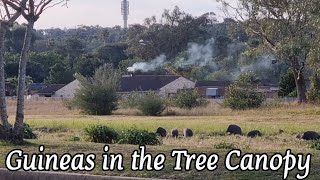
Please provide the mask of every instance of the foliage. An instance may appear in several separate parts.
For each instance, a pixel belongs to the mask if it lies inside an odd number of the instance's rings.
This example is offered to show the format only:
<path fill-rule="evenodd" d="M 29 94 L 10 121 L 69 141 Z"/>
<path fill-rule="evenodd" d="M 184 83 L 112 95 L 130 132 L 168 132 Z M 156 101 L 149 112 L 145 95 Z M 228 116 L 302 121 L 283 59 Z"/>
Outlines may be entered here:
<path fill-rule="evenodd" d="M 308 142 L 308 144 L 309 148 L 316 149 L 316 150 L 320 150 L 320 141 L 312 141 Z"/>
<path fill-rule="evenodd" d="M 258 92 L 256 88 L 255 87 L 257 84 L 258 80 L 256 79 L 256 75 L 251 72 L 247 72 L 240 75 L 238 80 L 227 88 L 226 91 L 224 102 L 225 106 L 226 106 L 232 109 L 238 110 L 242 110 L 254 108 L 257 108 L 261 106 L 265 99 L 264 95 L 262 93 Z"/>
<path fill-rule="evenodd" d="M 319 37 L 319 25 L 318 20 L 320 15 L 317 10 L 320 7 L 319 0 L 301 1 L 288 1 L 285 3 L 281 3 L 284 1 L 264 0 L 266 1 L 252 0 L 240 0 L 237 8 L 233 7 L 225 0 L 220 0 L 229 9 L 236 12 L 238 19 L 242 19 L 241 24 L 243 24 L 249 34 L 263 39 L 264 43 L 259 46 L 260 49 L 265 49 L 282 62 L 288 64 L 293 69 L 294 77 L 296 81 L 297 88 L 298 102 L 306 102 L 306 91 L 305 74 L 304 69 L 311 64 L 318 62 L 320 52 L 318 46 L 320 41 Z"/>
<path fill-rule="evenodd" d="M 37 139 L 37 138 L 36 134 L 34 134 L 32 129 L 28 124 L 24 123 L 24 138 L 27 139 Z"/>
<path fill-rule="evenodd" d="M 137 108 L 139 104 L 139 101 L 141 97 L 142 95 L 143 97 L 143 93 L 135 92 L 130 93 L 127 97 L 123 97 L 121 100 L 121 104 L 120 102 L 122 108 L 128 108 L 126 109 L 133 108 Z"/>
<path fill-rule="evenodd" d="M 73 136 L 68 139 L 67 140 L 69 141 L 76 142 L 81 140 L 80 137 L 76 136 Z"/>
<path fill-rule="evenodd" d="M 178 93 L 176 98 L 175 101 L 176 106 L 180 108 L 187 109 L 192 109 L 196 107 L 203 107 L 207 106 L 209 102 L 204 98 L 201 97 L 197 91 L 198 90 L 193 90 L 183 89 Z"/>
<path fill-rule="evenodd" d="M 77 80 L 79 80 L 80 84 L 80 88 L 76 91 L 75 96 L 73 100 L 73 104 L 80 109 L 83 113 L 91 115 L 109 115 L 117 108 L 117 104 L 118 98 L 117 91 L 119 88 L 119 83 L 120 75 L 119 71 L 114 69 L 107 65 L 105 65 L 96 70 L 95 75 L 91 78 L 87 78 L 81 75 L 76 75 Z"/>
<path fill-rule="evenodd" d="M 146 94 L 140 96 L 137 101 L 137 109 L 141 111 L 144 115 L 151 116 L 157 116 L 161 114 L 165 109 L 166 108 L 165 103 L 165 98 L 156 92 L 153 92 L 152 91 L 145 93 Z"/>
<path fill-rule="evenodd" d="M 161 143 L 161 138 L 155 133 L 151 133 L 145 130 L 140 130 L 135 128 L 131 128 L 131 129 L 122 132 L 119 137 L 118 143 L 120 144 L 124 144 L 143 145 L 160 145 Z"/>
<path fill-rule="evenodd" d="M 307 94 L 308 102 L 313 103 L 320 103 L 320 91 L 319 86 L 320 88 L 319 80 L 317 74 L 316 74 L 310 78 L 311 87 L 308 93 Z"/>
<path fill-rule="evenodd" d="M 99 125 L 92 125 L 88 127 L 87 126 L 84 130 L 84 133 L 86 137 L 90 142 L 101 143 L 109 143 L 109 144 L 113 143 L 117 140 L 118 136 L 118 134 L 111 128 L 107 126 Z"/>
<path fill-rule="evenodd" d="M 220 142 L 222 143 L 215 144 L 214 147 L 216 149 L 236 149 L 237 148 L 236 145 L 232 144 L 234 143 Z"/>
<path fill-rule="evenodd" d="M 279 85 L 280 89 L 278 93 L 279 96 L 281 97 L 285 97 L 289 96 L 292 92 L 296 91 L 296 86 L 294 76 L 292 72 L 293 71 L 288 70 L 287 73 L 283 74 L 281 77 Z"/>

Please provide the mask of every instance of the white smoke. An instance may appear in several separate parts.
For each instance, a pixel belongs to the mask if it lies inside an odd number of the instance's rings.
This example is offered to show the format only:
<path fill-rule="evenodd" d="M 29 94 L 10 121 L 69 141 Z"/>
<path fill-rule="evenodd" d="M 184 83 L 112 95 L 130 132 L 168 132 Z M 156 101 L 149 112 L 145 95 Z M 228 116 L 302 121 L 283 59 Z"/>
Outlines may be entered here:
<path fill-rule="evenodd" d="M 257 71 L 262 70 L 269 69 L 271 68 L 272 60 L 275 59 L 273 56 L 269 55 L 264 55 L 260 57 L 259 57 L 257 61 L 253 63 L 252 63 L 249 65 L 240 66 L 241 72 L 252 71 Z"/>
<path fill-rule="evenodd" d="M 274 66 L 272 66 L 272 61 L 275 60 L 275 57 L 271 55 L 261 55 L 256 61 L 251 63 L 252 64 L 246 65 L 240 65 L 238 66 L 238 70 L 233 72 L 231 77 L 233 78 L 230 80 L 234 80 L 238 78 L 241 73 L 251 71 L 261 74 L 266 73 L 273 70 Z"/>
<path fill-rule="evenodd" d="M 178 60 L 177 66 L 183 68 L 187 66 L 196 65 L 201 67 L 209 65 L 213 67 L 215 67 L 214 56 L 213 46 L 215 42 L 215 41 L 213 38 L 208 40 L 207 41 L 206 43 L 202 45 L 203 44 L 190 43 L 187 52 L 187 58 L 182 58 Z"/>
<path fill-rule="evenodd" d="M 134 72 L 138 71 L 145 72 L 153 71 L 160 67 L 164 66 L 167 62 L 166 61 L 166 56 L 163 54 L 148 62 L 140 62 L 133 64 L 133 66 L 126 69 L 130 72 Z"/>

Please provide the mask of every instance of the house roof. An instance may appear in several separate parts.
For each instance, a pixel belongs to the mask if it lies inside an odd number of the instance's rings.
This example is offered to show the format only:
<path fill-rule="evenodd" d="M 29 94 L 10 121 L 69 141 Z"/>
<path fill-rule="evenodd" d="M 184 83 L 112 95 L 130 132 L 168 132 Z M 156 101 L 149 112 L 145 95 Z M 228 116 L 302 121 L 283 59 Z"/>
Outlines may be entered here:
<path fill-rule="evenodd" d="M 224 87 L 229 86 L 231 82 L 229 81 L 197 81 L 195 87 L 217 87 L 215 86 Z"/>
<path fill-rule="evenodd" d="M 42 89 L 46 87 L 47 86 L 43 83 L 31 83 L 29 87 L 29 90 L 36 90 L 37 91 Z"/>
<path fill-rule="evenodd" d="M 64 84 L 51 84 L 39 91 L 38 90 L 38 94 L 48 95 L 52 95 L 53 94 L 60 89 L 66 85 Z"/>
<path fill-rule="evenodd" d="M 163 87 L 179 78 L 180 78 L 180 76 L 168 75 L 135 75 L 133 76 L 123 76 L 121 79 L 120 93 L 121 92 L 141 91 L 150 91 L 148 90 L 156 91 L 160 90 Z"/>

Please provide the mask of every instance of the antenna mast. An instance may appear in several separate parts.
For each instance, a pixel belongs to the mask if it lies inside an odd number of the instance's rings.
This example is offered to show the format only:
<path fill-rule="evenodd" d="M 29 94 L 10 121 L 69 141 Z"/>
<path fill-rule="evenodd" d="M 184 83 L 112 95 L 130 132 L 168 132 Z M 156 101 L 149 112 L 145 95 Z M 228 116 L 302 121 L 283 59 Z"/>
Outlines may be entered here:
<path fill-rule="evenodd" d="M 124 22 L 124 26 L 123 26 L 126 30 L 128 27 L 128 23 L 129 7 L 129 1 L 127 0 L 122 0 L 121 5 L 121 11 L 123 18 Z"/>

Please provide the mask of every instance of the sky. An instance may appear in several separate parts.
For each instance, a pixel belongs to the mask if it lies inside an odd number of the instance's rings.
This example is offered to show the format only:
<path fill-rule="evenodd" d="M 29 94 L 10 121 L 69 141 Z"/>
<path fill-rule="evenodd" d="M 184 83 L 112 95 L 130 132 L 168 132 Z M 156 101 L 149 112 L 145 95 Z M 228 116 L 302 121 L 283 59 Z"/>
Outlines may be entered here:
<path fill-rule="evenodd" d="M 52 28 L 74 28 L 78 25 L 99 25 L 103 27 L 112 27 L 116 25 L 123 25 L 123 22 L 121 14 L 121 0 L 70 0 L 67 7 L 57 6 L 47 10 L 39 19 L 35 26 L 37 29 Z M 145 18 L 155 15 L 160 17 L 164 9 L 173 9 L 176 5 L 182 10 L 195 16 L 199 16 L 207 12 L 214 12 L 218 14 L 218 18 L 221 19 L 223 15 L 221 8 L 221 4 L 216 2 L 216 0 L 129 0 L 130 4 L 129 24 L 142 23 Z M 18 22 L 23 22 L 22 17 Z"/>

